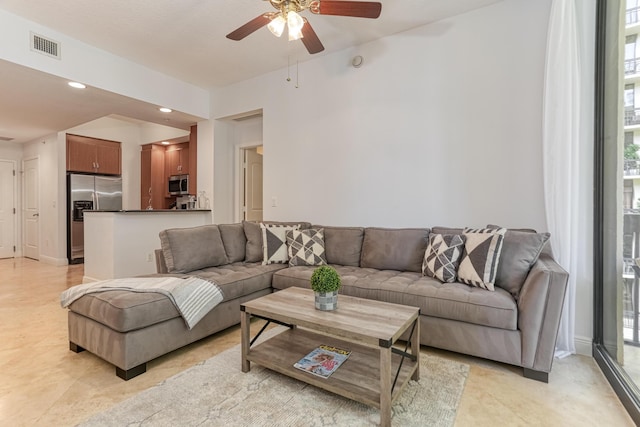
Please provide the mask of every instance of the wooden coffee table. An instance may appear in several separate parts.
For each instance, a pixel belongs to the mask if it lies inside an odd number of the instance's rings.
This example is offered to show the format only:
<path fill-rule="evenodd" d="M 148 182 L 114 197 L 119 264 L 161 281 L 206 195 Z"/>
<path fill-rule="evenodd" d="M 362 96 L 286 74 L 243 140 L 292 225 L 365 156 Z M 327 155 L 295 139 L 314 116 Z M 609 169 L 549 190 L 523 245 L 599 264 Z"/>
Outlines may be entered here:
<path fill-rule="evenodd" d="M 400 394 L 409 379 L 419 380 L 420 335 L 419 326 L 419 308 L 340 295 L 338 299 L 338 308 L 333 311 L 317 311 L 314 306 L 314 293 L 310 290 L 293 287 L 241 304 L 241 320 L 242 372 L 249 372 L 251 362 L 345 397 L 380 409 L 381 426 L 391 426 L 391 404 Z M 294 364 L 321 343 L 353 351 L 348 359 L 328 378 L 322 378 L 295 368 Z M 252 316 L 286 325 L 290 328 L 254 346 L 250 336 L 250 320 Z M 410 337 L 404 349 L 392 346 L 406 331 Z"/>

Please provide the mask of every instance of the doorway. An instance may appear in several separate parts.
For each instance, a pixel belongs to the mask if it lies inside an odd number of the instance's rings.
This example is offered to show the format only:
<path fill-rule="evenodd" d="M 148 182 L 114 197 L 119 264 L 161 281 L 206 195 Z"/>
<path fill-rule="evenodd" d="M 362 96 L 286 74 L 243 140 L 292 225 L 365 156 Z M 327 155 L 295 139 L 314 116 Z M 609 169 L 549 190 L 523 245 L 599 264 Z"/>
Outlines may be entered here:
<path fill-rule="evenodd" d="M 23 255 L 26 257 L 39 260 L 40 248 L 39 193 L 39 158 L 32 158 L 24 161 L 23 186 L 24 190 L 23 205 L 23 219 L 24 241 Z"/>
<path fill-rule="evenodd" d="M 242 219 L 249 221 L 263 221 L 263 146 L 248 148 L 241 148 L 242 170 L 240 187 L 242 191 L 241 205 Z"/>
<path fill-rule="evenodd" d="M 11 258 L 15 256 L 16 217 L 15 178 L 15 162 L 7 160 L 0 160 L 0 258 Z"/>

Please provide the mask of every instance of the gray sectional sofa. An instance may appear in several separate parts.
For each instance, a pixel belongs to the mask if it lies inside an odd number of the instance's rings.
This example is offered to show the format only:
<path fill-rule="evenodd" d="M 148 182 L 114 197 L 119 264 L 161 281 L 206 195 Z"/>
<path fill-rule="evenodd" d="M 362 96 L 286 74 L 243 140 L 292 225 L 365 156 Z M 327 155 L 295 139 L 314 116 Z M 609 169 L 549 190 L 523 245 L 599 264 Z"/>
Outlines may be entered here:
<path fill-rule="evenodd" d="M 402 229 L 318 226 L 303 222 L 281 224 L 300 225 L 301 229 L 322 228 L 326 262 L 336 268 L 342 279 L 341 294 L 420 307 L 421 344 L 467 354 L 522 367 L 524 376 L 546 382 L 552 365 L 557 334 L 569 275 L 554 261 L 546 244 L 548 235 L 520 230 L 507 230 L 504 237 L 493 291 L 457 282 L 445 283 L 422 274 L 422 265 L 430 234 L 459 234 L 464 230 L 438 227 Z M 146 362 L 209 335 L 239 323 L 241 303 L 290 286 L 308 288 L 314 266 L 291 266 L 287 263 L 264 264 L 262 232 L 259 224 L 244 222 L 239 224 L 211 225 L 186 229 L 165 230 L 160 235 L 162 249 L 156 250 L 157 274 L 194 275 L 212 280 L 223 290 L 224 300 L 190 331 L 167 298 L 159 294 L 110 291 L 84 296 L 69 306 L 69 337 L 71 350 L 88 350 L 116 366 L 116 373 L 125 380 L 146 371 Z"/>

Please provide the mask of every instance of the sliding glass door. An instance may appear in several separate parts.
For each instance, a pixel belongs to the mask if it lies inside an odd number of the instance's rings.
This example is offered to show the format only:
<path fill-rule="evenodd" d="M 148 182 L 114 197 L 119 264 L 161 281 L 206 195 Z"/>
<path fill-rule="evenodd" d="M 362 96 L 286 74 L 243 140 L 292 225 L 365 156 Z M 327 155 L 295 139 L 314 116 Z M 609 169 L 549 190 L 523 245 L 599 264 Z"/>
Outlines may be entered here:
<path fill-rule="evenodd" d="M 595 170 L 594 219 L 594 277 L 595 287 L 594 310 L 594 356 L 635 422 L 640 424 L 640 392 L 636 384 L 640 384 L 640 136 L 640 55 L 636 44 L 640 30 L 638 0 L 599 0 L 598 7 L 596 66 Z"/>

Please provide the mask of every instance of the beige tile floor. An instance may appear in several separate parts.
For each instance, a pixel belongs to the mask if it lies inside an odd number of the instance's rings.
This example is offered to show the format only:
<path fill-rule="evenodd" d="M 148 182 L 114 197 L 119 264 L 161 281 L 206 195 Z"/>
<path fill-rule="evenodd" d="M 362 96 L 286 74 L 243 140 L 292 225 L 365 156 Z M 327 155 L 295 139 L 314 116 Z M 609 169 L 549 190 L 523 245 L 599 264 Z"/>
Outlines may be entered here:
<path fill-rule="evenodd" d="M 83 265 L 56 267 L 26 259 L 0 259 L 0 426 L 71 426 L 195 364 L 239 343 L 239 329 L 235 327 L 150 362 L 147 373 L 126 382 L 115 376 L 113 367 L 87 352 L 76 354 L 68 350 L 66 312 L 59 304 L 59 293 L 65 289 L 82 281 Z M 423 352 L 463 361 L 471 366 L 457 415 L 456 426 L 633 426 L 632 422 L 593 360 L 582 355 L 555 361 L 548 385 L 523 378 L 519 369 L 501 364 L 423 347 Z"/>

